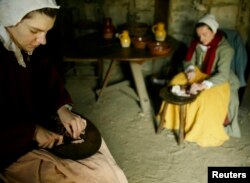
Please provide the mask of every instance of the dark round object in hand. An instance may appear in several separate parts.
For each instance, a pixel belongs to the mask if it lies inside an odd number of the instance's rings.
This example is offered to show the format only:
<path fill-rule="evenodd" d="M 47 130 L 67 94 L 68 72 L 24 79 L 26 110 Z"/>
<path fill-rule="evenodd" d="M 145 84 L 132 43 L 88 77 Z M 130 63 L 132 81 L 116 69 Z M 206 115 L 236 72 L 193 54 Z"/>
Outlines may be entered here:
<path fill-rule="evenodd" d="M 179 105 L 190 103 L 194 101 L 199 94 L 199 92 L 197 95 L 183 96 L 179 96 L 171 92 L 171 90 L 172 86 L 168 86 L 163 88 L 162 88 L 160 92 L 160 96 L 162 99 L 174 104 Z"/>
<path fill-rule="evenodd" d="M 95 125 L 85 118 L 83 118 L 87 120 L 87 127 L 86 127 L 84 135 L 80 135 L 82 136 L 80 137 L 84 139 L 84 142 L 78 143 L 72 143 L 71 141 L 75 140 L 76 139 L 71 139 L 68 137 L 64 137 L 65 143 L 61 145 L 57 146 L 55 146 L 52 148 L 47 150 L 56 155 L 59 157 L 64 158 L 76 160 L 83 159 L 89 157 L 94 154 L 98 151 L 101 145 L 102 140 L 101 135 L 97 128 L 96 129 Z"/>

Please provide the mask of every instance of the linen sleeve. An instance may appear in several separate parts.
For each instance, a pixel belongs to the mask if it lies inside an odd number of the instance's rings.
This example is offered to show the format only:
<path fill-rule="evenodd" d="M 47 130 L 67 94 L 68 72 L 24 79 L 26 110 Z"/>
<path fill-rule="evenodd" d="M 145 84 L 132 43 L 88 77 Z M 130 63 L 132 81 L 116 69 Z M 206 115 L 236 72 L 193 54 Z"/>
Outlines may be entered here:
<path fill-rule="evenodd" d="M 187 72 L 191 70 L 194 70 L 195 68 L 196 63 L 195 62 L 196 56 L 196 52 L 194 52 L 190 61 L 188 61 L 184 60 L 183 62 L 184 72 Z"/>
<path fill-rule="evenodd" d="M 231 63 L 233 58 L 234 52 L 233 48 L 231 48 L 228 44 L 224 44 L 226 45 L 223 45 L 218 48 L 216 56 L 218 60 L 217 59 L 216 65 L 215 65 L 211 75 L 207 80 L 211 82 L 215 85 L 221 84 L 225 82 L 229 81 L 231 67 Z"/>

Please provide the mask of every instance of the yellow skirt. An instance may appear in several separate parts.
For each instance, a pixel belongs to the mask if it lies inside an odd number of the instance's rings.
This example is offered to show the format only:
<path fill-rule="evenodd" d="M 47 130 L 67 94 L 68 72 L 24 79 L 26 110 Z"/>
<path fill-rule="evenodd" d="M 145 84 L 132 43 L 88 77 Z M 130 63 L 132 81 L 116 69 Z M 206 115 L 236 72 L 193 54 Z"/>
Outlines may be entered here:
<path fill-rule="evenodd" d="M 223 144 L 229 137 L 225 131 L 223 124 L 228 111 L 228 107 L 230 98 L 230 87 L 229 83 L 225 83 L 205 90 L 200 93 L 194 102 L 187 104 L 186 109 L 185 132 L 185 141 L 195 142 L 203 147 L 215 146 L 219 146 Z M 164 128 L 176 130 L 179 128 L 179 106 L 171 104 L 169 104 L 167 110 L 165 118 L 165 123 Z M 179 84 L 180 85 L 187 84 L 187 80 L 184 73 L 180 73 L 174 77 L 170 84 L 171 85 Z M 202 73 L 196 68 L 196 78 L 191 82 L 200 82 L 207 78 L 206 74 Z M 157 116 L 159 118 L 164 106 L 164 101 Z"/>

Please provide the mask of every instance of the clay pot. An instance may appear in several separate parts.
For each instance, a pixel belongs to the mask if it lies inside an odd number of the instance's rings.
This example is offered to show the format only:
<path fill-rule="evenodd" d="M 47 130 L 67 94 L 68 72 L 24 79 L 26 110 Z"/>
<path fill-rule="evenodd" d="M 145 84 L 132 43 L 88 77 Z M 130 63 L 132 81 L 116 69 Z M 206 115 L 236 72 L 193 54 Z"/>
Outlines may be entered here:
<path fill-rule="evenodd" d="M 167 43 L 163 42 L 160 42 L 156 41 L 158 42 L 152 42 L 148 44 L 148 47 L 152 55 L 166 55 L 170 52 L 171 48 L 170 47 Z"/>
<path fill-rule="evenodd" d="M 122 31 L 122 32 L 119 36 L 120 42 L 122 47 L 125 48 L 130 47 L 131 41 L 131 37 L 130 39 L 129 32 L 126 30 Z"/>
<path fill-rule="evenodd" d="M 148 43 L 149 43 L 149 39 L 145 37 L 134 37 L 133 39 L 132 37 L 132 42 L 135 48 L 138 49 L 145 49 Z"/>
<path fill-rule="evenodd" d="M 152 31 L 153 32 L 155 36 L 155 40 L 158 41 L 165 41 L 167 34 L 165 28 L 165 24 L 161 22 L 158 23 L 154 25 L 153 24 Z"/>
<path fill-rule="evenodd" d="M 109 17 L 108 17 L 104 19 L 103 30 L 103 38 L 106 39 L 112 39 L 114 35 L 115 29 L 114 25 L 112 23 L 112 19 Z"/>

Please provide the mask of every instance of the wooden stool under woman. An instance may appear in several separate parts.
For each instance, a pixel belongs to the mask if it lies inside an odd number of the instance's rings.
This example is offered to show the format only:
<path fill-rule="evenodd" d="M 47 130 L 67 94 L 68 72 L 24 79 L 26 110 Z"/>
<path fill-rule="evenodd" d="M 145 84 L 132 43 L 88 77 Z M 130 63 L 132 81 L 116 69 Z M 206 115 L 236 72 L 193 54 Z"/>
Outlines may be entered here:
<path fill-rule="evenodd" d="M 182 145 L 184 137 L 185 119 L 186 121 L 186 104 L 188 104 L 194 101 L 196 97 L 197 96 L 192 95 L 189 97 L 183 96 L 179 96 L 174 94 L 170 91 L 169 87 L 164 87 L 166 88 L 161 89 L 160 94 L 161 97 L 165 102 L 163 109 L 160 115 L 160 123 L 157 129 L 157 133 L 160 133 L 164 128 L 164 122 L 165 124 L 164 116 L 166 116 L 166 112 L 167 110 L 168 104 L 174 104 L 179 106 L 179 114 L 180 122 L 179 131 L 179 135 L 178 144 L 181 145 Z"/>

